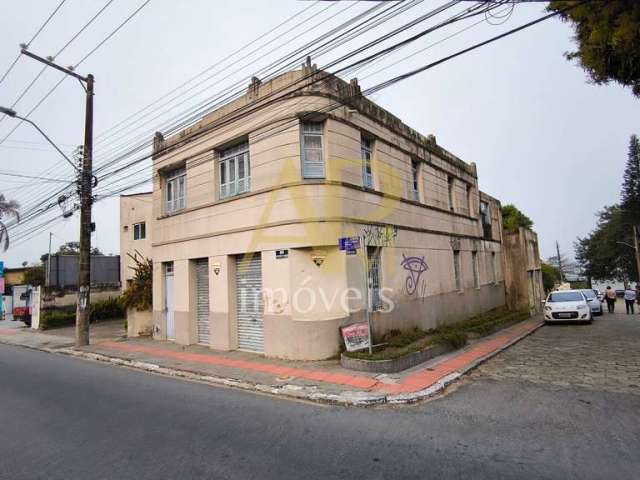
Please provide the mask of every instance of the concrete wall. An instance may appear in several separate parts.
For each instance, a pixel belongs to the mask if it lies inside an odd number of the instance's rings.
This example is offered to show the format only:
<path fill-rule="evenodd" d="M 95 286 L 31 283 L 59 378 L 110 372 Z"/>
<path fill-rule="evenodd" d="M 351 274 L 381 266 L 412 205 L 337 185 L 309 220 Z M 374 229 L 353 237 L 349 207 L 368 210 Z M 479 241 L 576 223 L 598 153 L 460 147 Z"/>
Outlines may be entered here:
<path fill-rule="evenodd" d="M 503 246 L 505 262 L 505 275 L 506 297 L 508 308 L 515 309 L 529 308 L 532 312 L 539 313 L 542 308 L 541 302 L 544 296 L 542 277 L 537 235 L 534 231 L 521 227 L 517 232 L 503 232 Z"/>
<path fill-rule="evenodd" d="M 63 307 L 68 306 L 75 305 L 77 302 L 78 293 L 74 291 L 65 293 L 63 295 L 51 294 L 43 295 L 42 300 L 43 308 Z M 119 287 L 100 289 L 91 289 L 91 302 L 106 300 L 110 298 L 116 298 L 121 294 Z"/>

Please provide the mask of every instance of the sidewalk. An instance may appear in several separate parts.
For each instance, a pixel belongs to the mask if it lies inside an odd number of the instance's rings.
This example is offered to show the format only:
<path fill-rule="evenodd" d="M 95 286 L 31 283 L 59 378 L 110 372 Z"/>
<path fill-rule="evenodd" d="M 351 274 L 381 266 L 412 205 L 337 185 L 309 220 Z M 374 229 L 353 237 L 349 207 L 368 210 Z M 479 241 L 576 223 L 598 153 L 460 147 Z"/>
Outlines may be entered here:
<path fill-rule="evenodd" d="M 435 358 L 430 361 L 398 374 L 383 374 L 356 372 L 342 368 L 337 360 L 307 362 L 267 359 L 260 355 L 242 352 L 217 352 L 202 346 L 185 346 L 143 338 L 119 339 L 117 329 L 103 326 L 92 335 L 92 345 L 78 349 L 70 348 L 73 344 L 72 329 L 63 329 L 68 336 L 61 335 L 60 330 L 45 333 L 22 329 L 10 332 L 0 328 L 0 342 L 20 345 L 52 352 L 66 354 L 203 382 L 317 401 L 357 405 L 412 403 L 438 393 L 464 373 L 542 326 L 541 318 L 533 318 L 473 342 L 463 349 Z"/>

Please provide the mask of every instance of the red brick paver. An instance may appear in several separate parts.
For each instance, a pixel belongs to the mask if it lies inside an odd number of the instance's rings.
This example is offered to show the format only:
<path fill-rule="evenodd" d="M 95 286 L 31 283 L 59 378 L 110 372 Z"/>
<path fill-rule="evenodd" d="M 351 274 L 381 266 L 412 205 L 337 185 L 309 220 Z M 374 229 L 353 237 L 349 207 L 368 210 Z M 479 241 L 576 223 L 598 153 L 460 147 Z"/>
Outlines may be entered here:
<path fill-rule="evenodd" d="M 175 351 L 156 347 L 137 345 L 132 345 L 119 342 L 112 342 L 108 341 L 99 343 L 100 346 L 122 351 L 145 353 L 160 357 L 205 364 L 223 366 L 271 374 L 279 376 L 290 376 L 310 380 L 348 386 L 363 389 L 371 388 L 378 382 L 372 378 L 347 374 L 337 374 L 278 365 L 270 363 L 233 359 L 213 353 L 209 354 L 201 354 Z"/>
<path fill-rule="evenodd" d="M 521 325 L 512 329 L 508 332 L 480 342 L 462 351 L 458 354 L 441 362 L 432 368 L 424 369 L 409 375 L 397 384 L 377 384 L 374 390 L 394 394 L 416 392 L 430 387 L 445 377 L 455 372 L 462 372 L 479 360 L 503 348 L 517 338 L 537 328 L 541 324 L 528 322 L 524 325 Z"/>
<path fill-rule="evenodd" d="M 265 361 L 236 359 L 212 352 L 207 354 L 175 351 L 159 347 L 108 341 L 99 343 L 100 347 L 127 352 L 142 353 L 157 357 L 232 368 L 248 371 L 265 373 L 281 377 L 291 377 L 389 394 L 413 393 L 431 387 L 443 378 L 455 372 L 462 372 L 484 357 L 505 347 L 519 337 L 541 326 L 539 322 L 533 321 L 510 328 L 508 332 L 478 342 L 430 368 L 424 368 L 402 377 L 398 383 L 391 384 L 380 382 L 374 378 L 353 374 L 347 370 L 342 373 L 328 372 L 310 369 L 279 365 Z"/>

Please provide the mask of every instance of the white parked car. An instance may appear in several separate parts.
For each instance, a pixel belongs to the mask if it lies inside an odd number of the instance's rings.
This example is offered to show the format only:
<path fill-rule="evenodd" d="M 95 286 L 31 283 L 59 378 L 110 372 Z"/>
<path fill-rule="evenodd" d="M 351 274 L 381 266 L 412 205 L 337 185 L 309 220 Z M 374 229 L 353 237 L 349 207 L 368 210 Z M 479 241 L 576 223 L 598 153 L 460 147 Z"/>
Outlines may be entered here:
<path fill-rule="evenodd" d="M 593 316 L 599 316 L 603 314 L 603 310 L 602 303 L 597 294 L 595 290 L 589 289 L 585 289 L 581 291 L 585 296 L 590 306 L 591 310 Z"/>
<path fill-rule="evenodd" d="M 591 322 L 593 319 L 591 307 L 587 299 L 581 290 L 565 290 L 551 292 L 548 296 L 544 308 L 544 317 L 545 323 L 573 321 L 584 322 Z"/>

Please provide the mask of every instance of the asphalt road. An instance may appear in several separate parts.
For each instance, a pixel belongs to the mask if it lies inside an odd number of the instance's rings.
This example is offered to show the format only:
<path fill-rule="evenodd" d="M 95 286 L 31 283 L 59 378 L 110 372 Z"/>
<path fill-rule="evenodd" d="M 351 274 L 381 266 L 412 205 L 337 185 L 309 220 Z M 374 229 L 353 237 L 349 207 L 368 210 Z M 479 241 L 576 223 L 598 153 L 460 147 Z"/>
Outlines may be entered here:
<path fill-rule="evenodd" d="M 0 344 L 0 479 L 215 479 L 404 478 L 517 479 L 529 478 L 562 479 L 631 479 L 640 477 L 640 394 L 596 386 L 584 386 L 519 378 L 512 368 L 509 376 L 496 376 L 491 361 L 443 397 L 417 406 L 373 409 L 329 407 L 284 400 L 230 389 L 217 388 L 96 363 Z M 519 344 L 535 341 L 538 335 L 579 338 L 589 326 L 568 326 L 568 331 L 545 327 Z"/>

